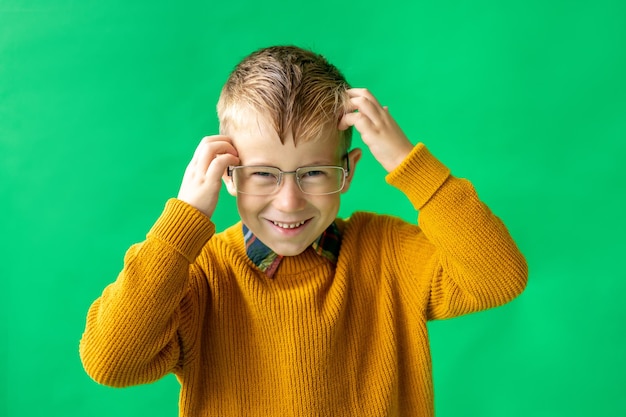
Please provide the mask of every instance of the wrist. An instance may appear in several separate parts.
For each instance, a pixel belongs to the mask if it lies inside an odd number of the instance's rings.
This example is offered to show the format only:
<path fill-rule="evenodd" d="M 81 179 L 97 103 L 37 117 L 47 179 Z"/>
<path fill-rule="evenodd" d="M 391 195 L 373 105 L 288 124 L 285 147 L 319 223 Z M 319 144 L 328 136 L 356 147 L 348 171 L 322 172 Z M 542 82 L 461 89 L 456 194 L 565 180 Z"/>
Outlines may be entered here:
<path fill-rule="evenodd" d="M 192 264 L 200 252 L 202 248 L 215 232 L 215 226 L 211 220 L 203 213 L 191 205 L 179 199 L 169 199 L 163 212 L 151 229 L 148 234 L 148 238 L 155 238 L 173 248 L 180 253 Z"/>
<path fill-rule="evenodd" d="M 417 211 L 432 197 L 432 196 L 446 180 L 450 175 L 450 170 L 434 156 L 428 150 L 423 143 L 418 143 L 401 163 L 392 171 L 386 176 L 386 181 L 390 184 L 404 192 L 411 201 Z"/>

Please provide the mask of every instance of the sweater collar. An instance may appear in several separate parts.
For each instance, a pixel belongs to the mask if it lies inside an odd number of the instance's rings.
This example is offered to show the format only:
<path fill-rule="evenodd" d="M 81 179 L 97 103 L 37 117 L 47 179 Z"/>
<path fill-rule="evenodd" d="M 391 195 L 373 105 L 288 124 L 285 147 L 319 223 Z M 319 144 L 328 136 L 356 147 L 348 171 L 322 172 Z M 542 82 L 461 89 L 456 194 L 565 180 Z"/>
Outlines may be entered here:
<path fill-rule="evenodd" d="M 250 260 L 269 277 L 272 277 L 278 268 L 283 256 L 277 254 L 268 247 L 254 235 L 252 231 L 244 224 L 242 224 L 245 245 L 247 254 Z M 335 221 L 311 244 L 312 249 L 319 255 L 325 258 L 332 263 L 336 264 L 341 243 L 341 235 Z"/>

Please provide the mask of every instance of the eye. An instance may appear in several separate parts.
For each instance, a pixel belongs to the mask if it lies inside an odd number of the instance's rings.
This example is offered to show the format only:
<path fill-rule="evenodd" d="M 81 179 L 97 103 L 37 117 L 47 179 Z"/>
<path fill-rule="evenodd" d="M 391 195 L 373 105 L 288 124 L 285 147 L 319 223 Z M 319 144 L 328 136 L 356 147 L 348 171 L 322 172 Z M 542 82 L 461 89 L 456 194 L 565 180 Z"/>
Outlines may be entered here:
<path fill-rule="evenodd" d="M 301 178 L 311 178 L 323 176 L 325 176 L 328 174 L 324 171 L 320 170 L 311 170 L 304 172 L 301 176 Z"/>
<path fill-rule="evenodd" d="M 279 174 L 273 170 L 269 168 L 265 167 L 248 167 L 245 173 L 245 177 L 252 181 L 261 182 L 274 183 L 278 181 Z"/>

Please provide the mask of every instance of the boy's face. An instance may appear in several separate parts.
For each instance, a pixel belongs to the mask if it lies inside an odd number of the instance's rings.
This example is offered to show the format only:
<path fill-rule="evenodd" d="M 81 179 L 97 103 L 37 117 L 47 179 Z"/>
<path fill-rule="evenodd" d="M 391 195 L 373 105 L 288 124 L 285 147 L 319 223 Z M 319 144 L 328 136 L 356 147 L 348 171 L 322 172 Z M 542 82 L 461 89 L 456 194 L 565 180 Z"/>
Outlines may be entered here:
<path fill-rule="evenodd" d="M 310 195 L 302 193 L 298 186 L 294 175 L 289 174 L 283 175 L 279 189 L 271 195 L 254 195 L 237 193 L 230 177 L 225 176 L 224 180 L 230 194 L 236 196 L 239 214 L 244 224 L 266 245 L 279 255 L 288 256 L 295 256 L 307 249 L 336 218 L 340 204 L 340 195 L 349 188 L 355 166 L 361 155 L 360 150 L 356 149 L 350 152 L 350 169 L 343 191 L 334 194 L 324 195 Z M 314 165 L 330 165 L 345 166 L 344 160 L 338 138 L 327 138 L 298 143 L 295 147 L 292 137 L 288 137 L 283 145 L 272 127 L 261 118 L 251 117 L 246 122 L 230 130 L 229 134 L 238 153 L 241 165 L 258 165 L 276 167 L 284 171 L 293 171 L 300 167 Z"/>

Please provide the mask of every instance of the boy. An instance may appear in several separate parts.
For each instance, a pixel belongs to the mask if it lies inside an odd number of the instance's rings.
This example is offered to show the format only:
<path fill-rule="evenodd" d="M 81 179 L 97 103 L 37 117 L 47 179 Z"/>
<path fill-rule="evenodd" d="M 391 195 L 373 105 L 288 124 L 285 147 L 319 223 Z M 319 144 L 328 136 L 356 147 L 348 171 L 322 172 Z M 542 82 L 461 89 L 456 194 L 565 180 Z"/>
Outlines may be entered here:
<path fill-rule="evenodd" d="M 220 135 L 203 138 L 185 172 L 177 199 L 170 200 L 143 243 L 130 247 L 121 274 L 91 306 L 80 348 L 82 362 L 91 377 L 101 383 L 118 387 L 152 382 L 173 371 L 181 384 L 180 416 L 329 416 L 432 416 L 434 412 L 427 320 L 448 318 L 504 304 L 522 292 L 527 280 L 527 264 L 501 222 L 480 202 L 470 182 L 457 178 L 421 144 L 413 146 L 384 107 L 365 89 L 350 89 L 340 72 L 319 55 L 294 47 L 271 47 L 254 52 L 237 66 L 225 84 L 218 103 Z M 359 212 L 345 220 L 337 219 L 341 193 L 348 191 L 362 152 L 349 146 L 353 126 L 378 162 L 389 172 L 386 181 L 402 190 L 420 213 L 420 227 L 393 217 Z M 212 218 L 222 181 L 236 199 L 241 222 L 216 235 Z"/>

